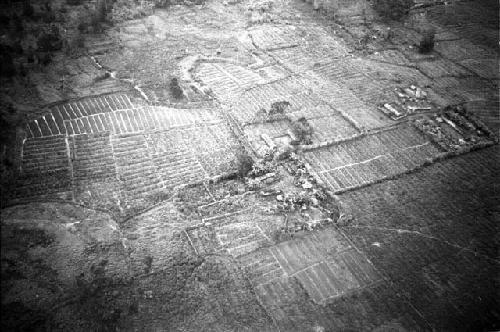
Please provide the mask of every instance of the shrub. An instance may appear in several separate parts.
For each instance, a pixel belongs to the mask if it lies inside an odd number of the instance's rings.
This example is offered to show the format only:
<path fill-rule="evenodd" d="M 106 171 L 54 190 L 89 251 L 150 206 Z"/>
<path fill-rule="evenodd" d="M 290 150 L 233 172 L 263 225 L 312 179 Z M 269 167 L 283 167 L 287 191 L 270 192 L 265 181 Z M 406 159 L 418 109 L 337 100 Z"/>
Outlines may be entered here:
<path fill-rule="evenodd" d="M 401 20 L 406 17 L 410 9 L 413 4 L 413 0 L 373 0 L 373 8 L 379 15 L 383 19 L 387 19 L 396 21 Z"/>
<path fill-rule="evenodd" d="M 174 78 L 171 79 L 170 86 L 170 90 L 172 94 L 175 99 L 182 99 L 184 94 L 183 95 L 183 91 L 179 84 L 178 79 L 174 77 Z"/>
<path fill-rule="evenodd" d="M 266 110 L 265 108 L 261 108 L 255 115 L 254 119 L 251 121 L 264 122 L 269 122 L 275 120 L 282 119 L 287 116 L 285 116 L 285 109 L 291 105 L 288 101 L 278 101 L 272 103 L 270 109 Z"/>
<path fill-rule="evenodd" d="M 422 53 L 429 53 L 433 50 L 435 42 L 434 38 L 435 36 L 435 29 L 431 28 L 429 28 L 424 31 L 423 32 L 422 40 L 420 41 L 419 48 L 419 52 Z"/>

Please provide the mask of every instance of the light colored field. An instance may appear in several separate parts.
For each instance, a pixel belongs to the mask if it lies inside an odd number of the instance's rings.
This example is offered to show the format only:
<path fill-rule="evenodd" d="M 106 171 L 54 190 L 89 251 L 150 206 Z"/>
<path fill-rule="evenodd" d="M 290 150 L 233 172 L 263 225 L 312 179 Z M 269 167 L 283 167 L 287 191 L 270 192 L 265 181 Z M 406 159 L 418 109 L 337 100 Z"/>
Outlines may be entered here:
<path fill-rule="evenodd" d="M 250 35 L 252 39 L 254 44 L 260 49 L 267 50 L 267 51 L 275 49 L 286 48 L 297 46 L 299 38 L 298 37 L 295 29 L 284 27 L 267 27 L 264 29 L 259 27 L 249 31 L 249 35 Z"/>
<path fill-rule="evenodd" d="M 415 168 L 438 155 L 441 151 L 413 128 L 404 124 L 386 131 L 342 143 L 329 147 L 310 151 L 305 154 L 306 159 L 318 173 L 322 180 L 335 191 L 340 191 L 358 187 L 384 178 L 393 176 Z"/>
<path fill-rule="evenodd" d="M 317 303 L 324 303 L 330 299 L 337 297 L 350 291 L 362 288 L 380 280 L 379 276 L 369 262 L 358 252 L 349 245 L 343 237 L 333 229 L 329 229 L 322 232 L 315 232 L 303 238 L 285 242 L 270 248 L 271 252 L 288 276 L 296 277 L 304 287 L 311 298 Z"/>
<path fill-rule="evenodd" d="M 199 226 L 188 230 L 187 233 L 192 242 L 193 246 L 198 253 L 224 252 L 236 258 L 250 254 L 264 246 L 269 245 L 269 239 L 263 233 L 255 223 L 237 223 L 231 222 L 233 217 L 221 217 L 215 221 L 215 225 L 205 226 Z"/>
<path fill-rule="evenodd" d="M 216 110 L 195 108 L 175 109 L 167 107 L 135 105 L 126 94 L 85 98 L 52 106 L 45 115 L 28 122 L 26 129 L 27 139 L 22 143 L 21 178 L 15 196 L 19 198 L 43 195 L 41 188 L 48 183 L 44 180 L 33 181 L 32 175 L 62 172 L 50 191 L 67 199 L 79 200 L 82 195 L 99 195 L 101 185 L 108 185 L 117 190 L 112 196 L 125 196 L 127 201 L 133 201 L 142 197 L 165 193 L 179 186 L 201 181 L 233 171 L 237 141 Z M 41 190 L 28 188 L 37 186 L 38 181 Z M 27 180 L 26 189 L 22 184 Z"/>

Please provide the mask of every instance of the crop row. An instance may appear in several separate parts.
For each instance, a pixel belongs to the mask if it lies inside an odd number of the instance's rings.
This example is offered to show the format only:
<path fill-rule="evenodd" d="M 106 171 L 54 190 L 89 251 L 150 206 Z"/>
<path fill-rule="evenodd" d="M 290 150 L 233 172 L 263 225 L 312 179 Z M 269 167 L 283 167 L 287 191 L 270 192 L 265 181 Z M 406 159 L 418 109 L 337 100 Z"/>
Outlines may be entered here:
<path fill-rule="evenodd" d="M 114 154 L 120 179 L 123 183 L 124 188 L 128 194 L 133 195 L 141 194 L 151 192 L 161 188 L 161 181 L 156 168 L 149 156 L 149 152 L 144 140 L 141 136 L 130 136 L 112 140 Z"/>
<path fill-rule="evenodd" d="M 235 116 L 241 123 L 252 122 L 258 111 L 262 109 L 269 110 L 273 102 L 285 101 L 291 103 L 284 113 L 297 111 L 303 109 L 314 109 L 317 105 L 323 104 L 319 96 L 312 94 L 310 90 L 302 84 L 300 80 L 295 77 L 290 77 L 285 79 L 262 85 L 257 86 L 242 93 L 232 105 L 232 111 Z"/>
<path fill-rule="evenodd" d="M 122 94 L 115 94 L 113 95 L 106 95 L 95 97 L 90 97 L 66 103 L 51 106 L 48 113 L 34 120 L 29 121 L 26 127 L 27 138 L 51 136 L 55 135 L 66 134 L 66 129 L 64 125 L 64 121 L 99 114 L 106 113 L 122 109 L 134 108 L 129 96 Z"/>
<path fill-rule="evenodd" d="M 189 109 L 183 110 L 173 109 L 162 107 L 146 107 L 123 110 L 93 115 L 71 120 L 65 122 L 68 134 L 73 135 L 96 133 L 108 131 L 114 134 L 119 134 L 134 133 L 146 131 L 161 130 L 191 125 L 198 123 L 205 123 L 211 121 L 218 122 L 219 120 L 216 115 L 206 111 L 211 114 L 204 114 L 204 110 L 193 110 Z"/>
<path fill-rule="evenodd" d="M 397 175 L 416 168 L 430 161 L 439 154 L 439 150 L 429 142 L 425 144 L 395 151 L 391 153 L 378 156 L 361 162 L 340 167 L 321 173 L 320 176 L 335 192 L 353 188 L 379 181 L 379 180 Z"/>
<path fill-rule="evenodd" d="M 253 251 L 245 255 L 238 256 L 238 261 L 248 274 L 251 281 L 254 285 L 259 285 L 268 283 L 275 279 L 283 276 L 284 272 L 279 263 L 269 249 L 265 248 L 261 248 L 260 250 Z"/>
<path fill-rule="evenodd" d="M 23 173 L 36 174 L 41 174 L 54 171 L 68 169 L 69 165 L 66 143 L 64 136 L 57 136 L 44 139 L 28 139 L 24 142 L 21 169 Z"/>
<path fill-rule="evenodd" d="M 72 163 L 73 169 L 73 175 L 75 179 L 91 179 L 116 178 L 116 168 L 111 145 L 109 135 L 92 136 L 88 135 L 80 135 L 74 137 L 72 141 L 72 153 L 73 159 Z"/>
<path fill-rule="evenodd" d="M 310 73 L 310 76 L 309 80 L 314 82 L 314 84 L 311 88 L 313 92 L 350 122 L 357 128 L 360 129 L 364 128 L 367 129 L 378 128 L 387 124 L 387 120 L 379 113 L 374 105 L 370 106 L 364 102 L 350 90 L 350 89 L 334 79 L 322 78 L 321 76 Z"/>
<path fill-rule="evenodd" d="M 298 38 L 292 30 L 288 29 L 277 28 L 277 27 L 272 28 L 266 27 L 266 29 L 256 29 L 250 32 L 251 37 L 255 45 L 259 48 L 265 50 L 279 49 L 280 48 L 296 46 Z"/>
<path fill-rule="evenodd" d="M 378 156 L 389 154 L 398 150 L 420 145 L 425 144 L 427 141 L 422 134 L 410 126 L 404 125 L 370 135 L 360 137 L 354 140 L 342 142 L 336 145 L 321 149 L 314 150 L 306 153 L 306 157 L 311 164 L 319 171 L 325 171 L 351 164 L 362 162 Z"/>
<path fill-rule="evenodd" d="M 72 196 L 72 192 L 71 177 L 68 169 L 62 169 L 51 172 L 45 173 L 43 175 L 37 174 L 23 174 L 16 179 L 15 186 L 6 190 L 5 195 L 2 200 L 9 200 L 32 198 L 58 199 L 61 200 L 71 200 Z"/>
<path fill-rule="evenodd" d="M 233 97 L 239 94 L 246 89 L 250 88 L 259 84 L 265 83 L 266 79 L 254 71 L 238 65 L 227 63 L 202 63 L 198 68 L 196 72 L 196 77 L 202 81 L 206 85 L 211 88 L 216 95 L 223 100 L 227 101 L 231 101 Z"/>

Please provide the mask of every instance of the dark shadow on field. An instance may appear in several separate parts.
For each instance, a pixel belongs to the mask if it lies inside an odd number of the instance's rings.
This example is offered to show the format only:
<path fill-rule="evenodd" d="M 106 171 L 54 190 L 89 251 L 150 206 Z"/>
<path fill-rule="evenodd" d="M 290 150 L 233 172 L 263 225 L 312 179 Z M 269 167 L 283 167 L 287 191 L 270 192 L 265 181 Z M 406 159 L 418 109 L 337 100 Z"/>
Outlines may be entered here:
<path fill-rule="evenodd" d="M 393 284 L 395 292 L 402 294 L 433 328 L 440 331 L 476 331 L 497 330 L 500 326 L 499 300 L 497 294 L 500 262 L 498 257 L 499 247 L 498 219 L 499 181 L 498 146 L 446 160 L 421 170 L 407 177 L 372 186 L 353 193 L 345 194 L 343 198 L 352 211 L 355 221 L 342 229 L 353 242 Z"/>

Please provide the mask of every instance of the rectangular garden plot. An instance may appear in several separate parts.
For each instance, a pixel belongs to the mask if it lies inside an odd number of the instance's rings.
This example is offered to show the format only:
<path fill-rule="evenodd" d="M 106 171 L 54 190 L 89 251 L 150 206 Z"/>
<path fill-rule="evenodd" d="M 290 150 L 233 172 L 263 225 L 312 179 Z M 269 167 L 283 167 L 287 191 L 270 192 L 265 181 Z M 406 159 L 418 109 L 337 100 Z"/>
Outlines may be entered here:
<path fill-rule="evenodd" d="M 70 139 L 71 145 L 71 151 L 73 158 L 73 174 L 75 179 L 95 179 L 116 178 L 116 172 L 115 163 L 111 146 L 109 134 L 102 134 L 98 135 L 78 135 Z"/>
<path fill-rule="evenodd" d="M 307 72 L 308 79 L 306 80 L 315 83 L 311 87 L 312 92 L 324 103 L 329 105 L 358 128 L 364 128 L 369 129 L 382 127 L 388 123 L 387 119 L 377 111 L 376 106 L 367 104 L 352 91 L 341 83 L 338 79 L 332 78 L 323 78 L 321 72 Z M 352 74 L 359 77 L 363 76 L 358 72 Z M 350 75 L 350 73 L 345 73 L 341 69 L 341 74 Z"/>
<path fill-rule="evenodd" d="M 145 135 L 148 149 L 148 153 L 163 184 L 167 188 L 173 188 L 185 184 L 202 181 L 206 176 L 205 171 L 191 150 L 186 143 L 186 135 L 184 130 L 170 130 L 172 131 L 158 132 L 153 134 Z"/>
<path fill-rule="evenodd" d="M 77 123 L 76 119 L 85 117 L 94 121 L 98 121 L 97 117 L 102 118 L 103 114 L 123 109 L 130 109 L 134 107 L 132 102 L 129 96 L 125 94 L 113 94 L 94 97 L 89 97 L 65 103 L 55 105 L 48 108 L 48 113 L 28 123 L 26 129 L 29 138 L 36 137 L 55 136 L 68 133 L 70 134 L 77 133 L 89 133 L 91 129 L 80 129 L 79 124 L 84 128 L 84 124 Z M 72 122 L 75 127 L 66 127 L 65 121 L 75 120 Z M 97 132 L 95 129 L 90 132 Z"/>
<path fill-rule="evenodd" d="M 241 66 L 227 63 L 201 63 L 196 71 L 196 76 L 204 84 L 210 88 L 217 96 L 223 100 L 230 100 L 235 96 L 247 89 L 258 84 L 265 83 L 266 80 L 257 73 Z"/>
<path fill-rule="evenodd" d="M 250 279 L 254 285 L 260 285 L 268 283 L 275 279 L 280 278 L 284 276 L 284 272 L 277 260 L 268 248 L 263 248 L 261 249 L 239 257 L 239 261 L 241 265 L 246 271 Z"/>
<path fill-rule="evenodd" d="M 288 48 L 292 47 L 297 46 L 297 41 L 298 39 L 296 34 L 293 30 L 284 28 L 272 27 L 266 27 L 266 29 L 255 29 L 249 33 L 251 37 L 253 42 L 258 48 L 266 50 L 271 50 L 283 48 Z"/>
<path fill-rule="evenodd" d="M 313 300 L 317 303 L 323 304 L 327 301 L 342 295 L 348 292 L 368 286 L 381 280 L 381 278 L 372 265 L 358 252 L 354 250 L 350 250 L 327 262 L 321 262 L 305 269 L 297 273 L 296 276 L 304 287 Z"/>
<path fill-rule="evenodd" d="M 69 162 L 65 137 L 61 135 L 58 136 L 28 139 L 23 143 L 22 152 L 22 160 L 21 169 L 23 174 L 40 174 L 69 169 Z"/>
<path fill-rule="evenodd" d="M 251 252 L 269 243 L 269 242 L 264 236 L 255 224 L 243 223 L 230 223 L 215 227 L 216 235 L 220 245 L 223 248 L 232 256 L 237 257 Z"/>
<path fill-rule="evenodd" d="M 143 135 L 130 135 L 121 137 L 113 137 L 111 141 L 116 162 L 119 179 L 122 181 L 124 192 L 132 198 L 142 195 L 148 195 L 157 192 L 163 188 L 163 184 L 156 167 L 151 157 Z"/>
<path fill-rule="evenodd" d="M 242 223 L 234 222 L 233 217 L 220 218 L 213 221 L 213 225 L 195 227 L 187 231 L 191 242 L 198 254 L 204 254 L 224 251 L 236 258 L 242 256 L 247 255 L 257 250 L 263 246 L 269 245 L 269 241 L 262 233 L 254 223 Z M 257 272 L 256 278 L 259 276 Z M 249 264 L 251 262 L 245 261 Z"/>
<path fill-rule="evenodd" d="M 58 135 L 59 136 L 30 138 L 25 140 L 22 145 L 21 166 L 20 172 L 10 183 L 6 183 L 5 191 L 1 192 L 5 195 L 5 200 L 14 199 L 22 199 L 30 197 L 38 197 L 64 199 L 71 199 L 72 195 L 71 178 L 71 171 L 68 154 L 68 150 L 64 136 Z"/>
<path fill-rule="evenodd" d="M 30 174 L 21 174 L 16 178 L 11 188 L 7 183 L 2 199 L 6 201 L 16 201 L 28 199 L 31 201 L 35 198 L 42 199 L 72 200 L 72 192 L 71 175 L 68 169 L 60 169 L 62 170 L 51 171 L 41 174 L 32 173 Z"/>
<path fill-rule="evenodd" d="M 371 135 L 359 138 L 322 149 L 313 150 L 305 153 L 306 159 L 317 172 L 320 178 L 336 192 L 342 191 L 373 183 L 379 180 L 396 175 L 415 168 L 433 159 L 441 152 L 439 148 L 410 126 L 404 125 Z"/>
<path fill-rule="evenodd" d="M 380 277 L 371 264 L 361 254 L 351 247 L 343 236 L 332 228 L 312 233 L 305 237 L 281 243 L 269 249 L 287 275 L 296 277 L 311 297 L 317 303 L 323 304 L 329 299 L 342 295 L 349 291 L 361 288 L 380 280 Z"/>
<path fill-rule="evenodd" d="M 255 287 L 255 292 L 266 309 L 273 316 L 274 320 L 279 327 L 279 331 L 306 331 L 311 326 L 307 324 L 308 318 L 307 312 L 313 310 L 311 302 L 303 300 L 306 298 L 303 288 L 300 283 L 296 278 L 280 278 L 265 284 Z"/>
<path fill-rule="evenodd" d="M 353 136 L 359 132 L 353 125 L 340 115 L 332 115 L 330 116 L 324 117 L 308 120 L 311 125 L 313 129 L 313 143 L 318 143 L 335 140 L 338 140 Z"/>

